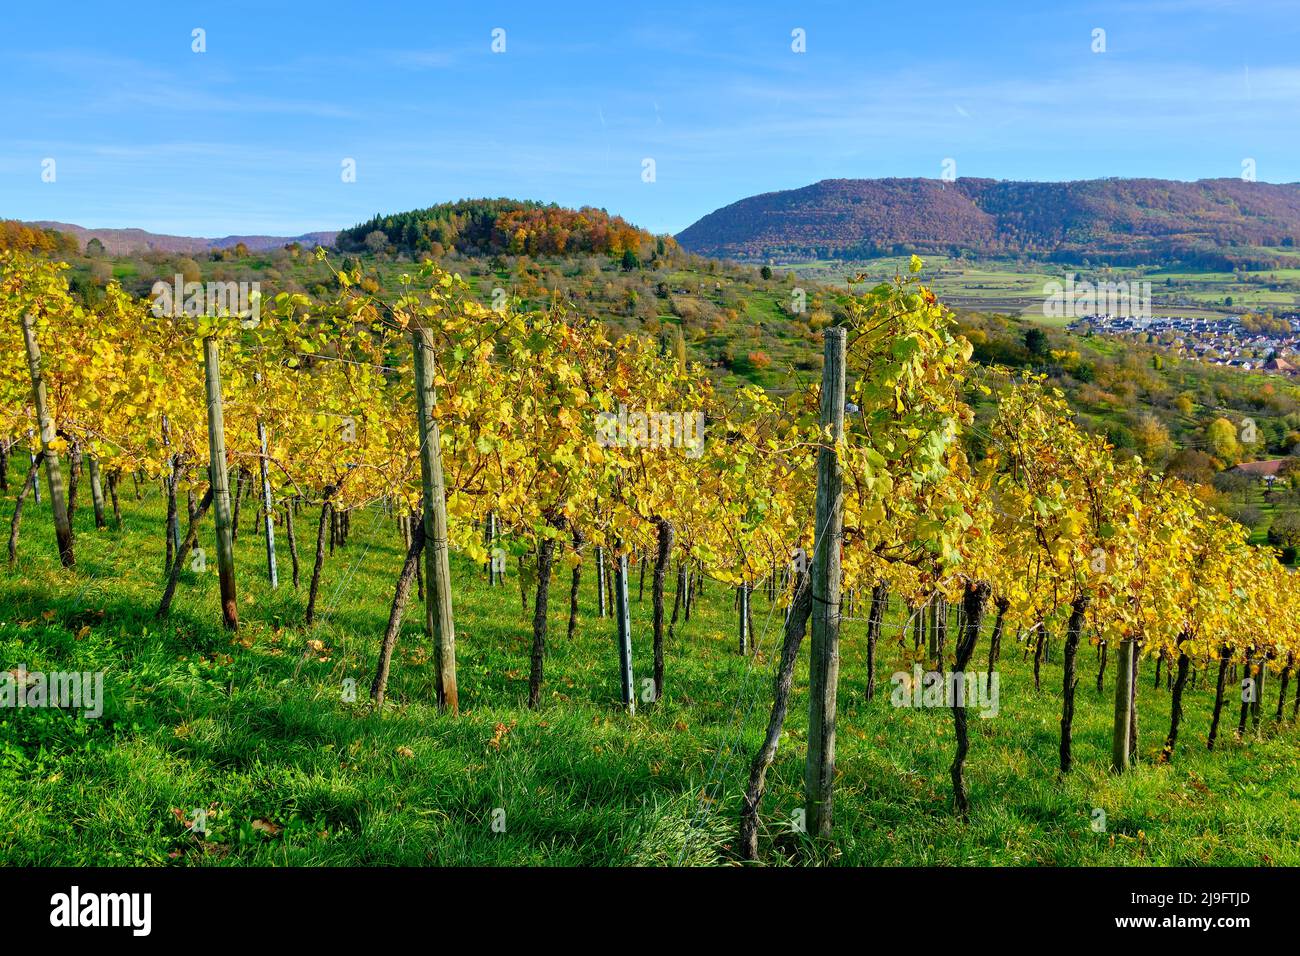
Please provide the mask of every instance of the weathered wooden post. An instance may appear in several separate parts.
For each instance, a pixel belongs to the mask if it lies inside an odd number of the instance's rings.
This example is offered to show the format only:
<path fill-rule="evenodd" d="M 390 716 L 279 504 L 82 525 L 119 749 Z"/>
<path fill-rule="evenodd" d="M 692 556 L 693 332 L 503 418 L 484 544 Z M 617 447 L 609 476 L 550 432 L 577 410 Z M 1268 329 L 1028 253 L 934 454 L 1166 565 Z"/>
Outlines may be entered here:
<path fill-rule="evenodd" d="M 493 555 L 492 565 L 494 578 L 491 583 L 498 587 L 505 587 L 504 575 L 506 564 L 505 552 L 500 543 L 501 539 L 501 524 L 498 516 L 494 511 L 491 516 L 491 528 Z"/>
<path fill-rule="evenodd" d="M 434 385 L 434 345 L 432 333 L 426 328 L 413 330 L 414 357 L 422 484 L 423 519 L 425 536 L 426 602 L 426 625 L 434 640 L 438 706 L 443 712 L 458 713 L 458 691 L 456 675 L 455 637 L 448 550 L 448 532 L 439 427 L 433 413 L 436 400 Z"/>
<path fill-rule="evenodd" d="M 628 559 L 626 553 L 619 553 L 615 561 L 614 583 L 617 624 L 617 636 L 621 685 L 622 701 L 629 715 L 635 714 L 635 710 L 628 582 Z"/>
<path fill-rule="evenodd" d="M 939 628 L 940 604 L 937 592 L 929 598 L 927 605 L 929 621 L 928 636 L 928 656 L 931 663 L 939 658 Z"/>
<path fill-rule="evenodd" d="M 826 328 L 820 421 L 823 434 L 818 456 L 814 552 L 811 570 L 810 703 L 806 773 L 806 824 L 809 833 L 825 838 L 831 834 L 835 748 L 835 726 L 839 662 L 839 634 L 841 582 L 841 549 L 843 529 L 842 472 L 836 445 L 843 439 L 845 392 L 845 330 L 841 327 Z"/>
<path fill-rule="evenodd" d="M 263 422 L 259 419 L 257 427 L 260 449 L 259 462 L 265 526 L 265 541 L 269 579 L 272 590 L 278 589 L 278 573 L 276 556 L 274 507 L 268 471 L 268 444 L 266 428 Z"/>
<path fill-rule="evenodd" d="M 1114 722 L 1112 744 L 1112 769 L 1119 774 L 1129 770 L 1131 760 L 1130 737 L 1132 710 L 1132 693 L 1134 660 L 1136 644 L 1132 638 L 1125 638 L 1118 644 L 1116 659 Z"/>
<path fill-rule="evenodd" d="M 739 614 L 738 637 L 738 646 L 740 654 L 746 655 L 749 651 L 750 636 L 748 632 L 749 602 L 749 585 L 743 582 L 738 587 L 738 608 Z"/>
<path fill-rule="evenodd" d="M 224 434 L 224 420 L 220 371 L 219 345 L 214 336 L 204 338 L 205 377 L 207 400 L 212 506 L 216 530 L 217 554 L 223 622 L 226 627 L 233 630 L 238 628 L 238 611 L 235 582 L 231 517 L 231 504 Z"/>
<path fill-rule="evenodd" d="M 496 554 L 497 530 L 497 520 L 495 511 L 489 511 L 486 517 L 484 532 L 484 543 L 488 554 L 487 569 L 489 573 L 489 586 L 496 586 L 503 583 L 501 562 Z"/>
<path fill-rule="evenodd" d="M 691 610 L 696 589 L 698 585 L 697 572 L 692 561 L 687 559 L 685 577 L 686 585 L 683 606 L 684 622 L 690 622 Z"/>
<path fill-rule="evenodd" d="M 97 529 L 106 529 L 105 510 L 105 500 L 103 486 L 98 458 L 93 454 L 88 454 L 87 458 L 92 497 L 95 525 Z"/>
<path fill-rule="evenodd" d="M 608 614 L 612 616 L 616 613 L 616 600 L 614 592 L 615 585 L 614 562 L 607 550 L 604 554 L 604 563 L 605 601 Z"/>
<path fill-rule="evenodd" d="M 604 550 L 602 546 L 597 546 L 594 552 L 596 568 L 596 581 L 598 604 L 598 617 L 603 618 L 607 617 L 605 569 Z"/>
<path fill-rule="evenodd" d="M 75 564 L 73 532 L 67 509 L 62 471 L 57 455 L 50 447 L 57 437 L 57 429 L 48 405 L 40 349 L 35 333 L 35 318 L 30 314 L 23 314 L 22 325 L 32 385 L 33 404 L 35 408 L 48 484 L 57 545 L 62 565 L 71 569 Z"/>
<path fill-rule="evenodd" d="M 656 558 L 652 586 L 653 668 L 653 679 L 656 703 L 662 699 L 664 682 L 664 593 L 667 571 L 674 540 L 675 532 L 673 524 L 665 518 L 660 517 L 657 522 Z"/>

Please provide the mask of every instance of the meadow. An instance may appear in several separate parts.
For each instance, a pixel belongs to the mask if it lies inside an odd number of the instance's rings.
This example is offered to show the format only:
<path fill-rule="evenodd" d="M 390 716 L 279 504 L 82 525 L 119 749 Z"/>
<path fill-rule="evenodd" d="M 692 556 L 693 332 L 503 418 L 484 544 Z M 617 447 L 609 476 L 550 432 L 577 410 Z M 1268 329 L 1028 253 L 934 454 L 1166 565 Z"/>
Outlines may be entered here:
<path fill-rule="evenodd" d="M 77 510 L 78 567 L 73 574 L 59 568 L 47 508 L 28 502 L 16 566 L 0 572 L 0 669 L 105 671 L 106 702 L 99 720 L 55 709 L 0 710 L 0 861 L 7 865 L 730 865 L 744 783 L 771 707 L 773 659 L 779 651 L 781 610 L 754 593 L 755 654 L 743 657 L 737 647 L 733 591 L 712 581 L 668 642 L 665 697 L 628 715 L 620 708 L 613 622 L 596 616 L 593 573 L 583 573 L 578 632 L 566 638 L 568 569 L 557 571 L 541 707 L 526 708 L 531 621 L 513 565 L 503 587 L 489 587 L 484 569 L 452 556 L 462 713 L 443 717 L 433 705 L 433 666 L 417 600 L 408 607 L 383 713 L 372 712 L 367 693 L 403 550 L 395 521 L 378 507 L 353 514 L 351 538 L 326 560 L 317 622 L 303 626 L 306 584 L 295 590 L 282 552 L 280 589 L 271 592 L 250 504 L 235 547 L 243 622 L 233 637 L 219 622 L 216 573 L 187 573 L 170 619 L 153 619 L 163 579 L 163 505 L 155 485 L 136 500 L 128 481 L 122 493 L 123 529 L 94 530 L 88 506 Z M 1095 648 L 1083 647 L 1074 737 L 1075 771 L 1063 780 L 1056 770 L 1060 712 L 1059 634 L 1052 642 L 1037 691 L 1025 647 L 1004 639 L 997 716 L 971 719 L 970 819 L 954 815 L 949 775 L 954 733 L 949 710 L 892 707 L 890 675 L 914 663 L 898 607 L 885 620 L 875 701 L 865 701 L 865 601 L 843 624 L 834 844 L 812 842 L 791 825 L 802 802 L 808 702 L 806 660 L 796 672 L 794 697 L 763 807 L 762 862 L 768 865 L 1300 865 L 1300 789 L 1294 724 L 1274 725 L 1276 680 L 1267 691 L 1261 729 L 1235 741 L 1236 705 L 1230 702 L 1214 753 L 1205 750 L 1214 675 L 1188 692 L 1178 753 L 1170 765 L 1156 762 L 1168 724 L 1169 692 L 1143 660 L 1140 683 L 1138 763 L 1122 777 L 1109 772 L 1113 666 L 1099 695 Z M 650 669 L 649 581 L 642 601 L 634 565 L 632 604 L 636 686 Z M 987 632 L 973 658 L 987 665 Z"/>

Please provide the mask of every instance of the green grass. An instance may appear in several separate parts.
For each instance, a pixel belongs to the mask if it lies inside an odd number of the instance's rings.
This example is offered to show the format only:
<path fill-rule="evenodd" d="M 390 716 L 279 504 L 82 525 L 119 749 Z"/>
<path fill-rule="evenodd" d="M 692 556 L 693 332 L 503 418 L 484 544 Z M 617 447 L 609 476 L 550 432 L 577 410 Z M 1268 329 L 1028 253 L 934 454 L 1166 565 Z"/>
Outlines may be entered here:
<path fill-rule="evenodd" d="M 106 670 L 104 715 L 92 721 L 56 710 L 0 710 L 0 863 L 112 865 L 290 864 L 531 865 L 727 864 L 747 768 L 767 719 L 778 616 L 756 595 L 754 613 L 761 651 L 753 661 L 736 653 L 730 590 L 710 582 L 697 612 L 667 646 L 667 696 L 629 718 L 617 707 L 617 666 L 611 622 L 595 617 L 592 574 L 584 574 L 580 633 L 566 639 L 567 571 L 554 584 L 544 703 L 536 713 L 525 708 L 530 630 L 515 577 L 491 590 L 477 567 L 453 561 L 462 714 L 453 720 L 432 709 L 433 668 L 414 599 L 394 662 L 389 707 L 376 716 L 365 701 L 400 556 L 398 530 L 378 509 L 353 516 L 353 539 L 326 562 L 317 627 L 301 627 L 305 590 L 292 589 L 282 535 L 281 590 L 270 593 L 250 508 L 236 547 L 243 626 L 235 639 L 219 627 L 215 573 L 187 575 L 170 621 L 154 622 L 162 567 L 161 506 L 155 491 L 138 504 L 124 487 L 125 531 L 94 531 L 88 502 L 78 509 L 78 570 L 58 571 L 46 509 L 27 512 L 17 569 L 0 572 L 0 668 Z M 881 642 L 880 695 L 864 702 L 865 624 L 854 619 L 843 626 L 834 851 L 789 834 L 788 820 L 800 805 L 807 718 L 806 669 L 802 667 L 766 802 L 762 852 L 768 864 L 1300 864 L 1300 797 L 1295 728 L 1266 726 L 1259 739 L 1233 741 L 1234 708 L 1216 753 L 1204 751 L 1211 697 L 1204 687 L 1189 693 L 1180 749 L 1172 766 L 1154 763 L 1168 720 L 1168 691 L 1151 689 L 1152 662 L 1143 662 L 1140 765 L 1123 778 L 1107 771 L 1112 684 L 1096 695 L 1094 650 L 1083 648 L 1075 736 L 1076 771 L 1058 780 L 1059 640 L 1035 692 L 1031 667 L 1008 635 L 998 717 L 972 720 L 969 822 L 953 816 L 948 772 L 954 740 L 949 712 L 890 707 L 890 673 L 911 666 L 892 617 Z M 633 574 L 634 654 L 638 686 L 650 668 L 649 600 L 637 601 Z M 181 822 L 200 806 L 209 810 L 207 840 L 196 839 Z M 315 518 L 304 511 L 298 523 L 303 555 Z M 347 678 L 357 681 L 358 703 L 340 699 Z M 1094 807 L 1106 812 L 1107 832 L 1091 831 Z M 496 808 L 504 811 L 504 833 L 492 829 Z M 1274 680 L 1264 709 L 1271 715 L 1277 687 Z"/>

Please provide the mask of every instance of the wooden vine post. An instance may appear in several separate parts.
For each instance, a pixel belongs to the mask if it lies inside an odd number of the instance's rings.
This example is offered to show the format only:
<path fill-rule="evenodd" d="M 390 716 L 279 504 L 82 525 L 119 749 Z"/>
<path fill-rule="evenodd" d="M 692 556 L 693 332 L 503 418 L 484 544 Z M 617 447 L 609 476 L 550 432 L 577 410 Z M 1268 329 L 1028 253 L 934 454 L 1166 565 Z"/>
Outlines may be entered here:
<path fill-rule="evenodd" d="M 93 454 L 87 454 L 88 471 L 90 479 L 95 525 L 97 529 L 106 529 L 105 510 L 105 498 L 98 458 Z"/>
<path fill-rule="evenodd" d="M 664 595 L 666 576 L 675 535 L 675 529 L 671 522 L 661 516 L 657 523 L 657 543 L 654 574 L 652 584 L 653 664 L 654 698 L 656 702 L 662 699 L 664 683 Z"/>
<path fill-rule="evenodd" d="M 426 626 L 434 641 L 438 707 L 442 712 L 458 713 L 458 691 L 456 673 L 455 638 L 448 551 L 448 531 L 439 429 L 433 411 L 436 401 L 434 385 L 434 346 L 432 333 L 427 329 L 421 328 L 413 331 L 415 383 L 422 483 L 422 512 L 425 538 Z"/>
<path fill-rule="evenodd" d="M 216 535 L 218 567 L 223 623 L 227 628 L 233 630 L 238 628 L 238 612 L 235 579 L 230 491 L 226 455 L 219 348 L 215 337 L 210 336 L 204 339 L 204 356 L 210 460 L 210 478 Z"/>
<path fill-rule="evenodd" d="M 265 542 L 269 580 L 272 590 L 278 589 L 278 575 L 274 526 L 275 518 L 272 494 L 267 465 L 267 439 L 265 425 L 259 421 L 257 426 L 260 448 L 259 466 L 262 485 L 263 506 L 265 525 Z"/>
<path fill-rule="evenodd" d="M 607 590 L 605 578 L 606 571 L 603 547 L 597 546 L 594 553 L 595 561 L 598 617 L 603 618 L 607 616 L 606 594 Z"/>
<path fill-rule="evenodd" d="M 619 553 L 615 560 L 614 565 L 615 612 L 617 619 L 617 635 L 622 701 L 629 715 L 635 714 L 635 700 L 633 676 L 628 580 L 628 559 L 626 553 Z"/>
<path fill-rule="evenodd" d="M 64 568 L 73 568 L 75 564 L 73 531 L 68 513 L 63 478 L 58 457 L 51 447 L 57 436 L 56 426 L 48 406 L 46 387 L 43 375 L 41 351 L 35 333 L 35 320 L 31 314 L 24 314 L 22 325 L 32 384 L 33 401 L 40 431 L 40 440 L 47 477 L 57 545 L 61 562 Z"/>
<path fill-rule="evenodd" d="M 257 431 L 260 449 L 259 465 L 262 491 L 265 526 L 264 531 L 269 581 L 272 590 L 278 589 L 278 575 L 274 526 L 275 526 L 272 492 L 268 471 L 268 442 L 265 424 L 259 419 L 257 423 Z M 260 381 L 260 375 L 255 377 Z"/>
<path fill-rule="evenodd" d="M 837 446 L 843 440 L 845 393 L 845 329 L 826 328 L 821 400 L 822 447 L 818 450 L 814 553 L 811 567 L 810 698 L 807 763 L 805 777 L 807 832 L 823 838 L 831 835 L 835 749 L 835 726 L 839 665 L 839 641 L 843 521 L 842 472 Z"/>
<path fill-rule="evenodd" d="M 741 655 L 748 654 L 750 647 L 750 635 L 748 631 L 748 624 L 750 591 L 747 583 L 742 582 L 737 589 L 738 621 L 738 648 Z"/>
<path fill-rule="evenodd" d="M 1125 638 L 1118 644 L 1116 660 L 1114 725 L 1112 743 L 1112 769 L 1119 774 L 1130 769 L 1131 756 L 1130 741 L 1132 712 L 1133 674 L 1135 659 L 1136 642 L 1131 638 Z"/>
<path fill-rule="evenodd" d="M 490 511 L 485 522 L 485 546 L 488 552 L 487 568 L 489 572 L 489 585 L 495 587 L 503 584 L 504 560 L 497 555 L 498 525 L 497 517 L 495 511 Z"/>

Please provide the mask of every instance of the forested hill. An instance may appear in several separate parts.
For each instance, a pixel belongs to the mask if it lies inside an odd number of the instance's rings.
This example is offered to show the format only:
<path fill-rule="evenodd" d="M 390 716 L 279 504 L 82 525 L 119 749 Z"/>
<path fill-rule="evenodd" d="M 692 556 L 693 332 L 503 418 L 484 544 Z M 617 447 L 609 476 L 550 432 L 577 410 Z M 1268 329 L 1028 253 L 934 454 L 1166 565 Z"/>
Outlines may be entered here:
<path fill-rule="evenodd" d="M 1023 182 L 962 178 L 947 183 L 933 178 L 827 180 L 802 188 L 758 195 L 735 202 L 703 217 L 676 236 L 683 248 L 707 256 L 785 261 L 825 257 L 862 258 L 905 252 L 1025 255 L 1067 261 L 1093 260 L 1119 265 L 1176 261 L 1213 268 L 1272 268 L 1300 265 L 1300 254 L 1291 254 L 1300 244 L 1300 184 L 1272 184 L 1231 178 L 1186 182 L 1151 179 L 1106 179 L 1070 182 Z"/>
<path fill-rule="evenodd" d="M 534 255 L 615 254 L 647 252 L 662 240 L 601 209 L 586 207 L 576 210 L 552 204 L 506 199 L 469 199 L 396 214 L 376 216 L 369 221 L 340 232 L 336 244 L 342 251 L 390 251 L 439 255 L 455 251 L 471 255 L 487 255 L 501 253 Z"/>

